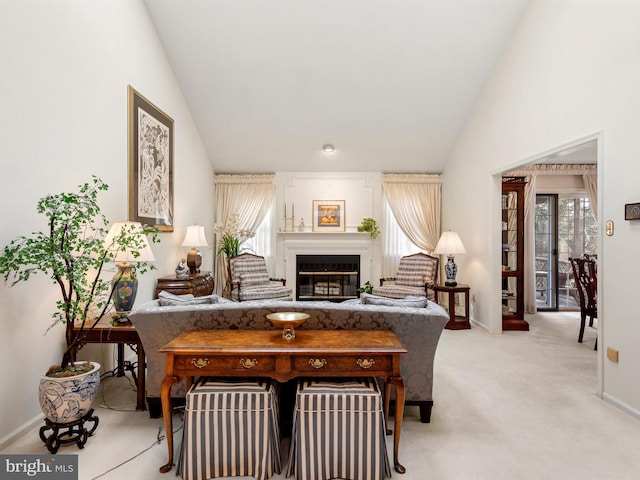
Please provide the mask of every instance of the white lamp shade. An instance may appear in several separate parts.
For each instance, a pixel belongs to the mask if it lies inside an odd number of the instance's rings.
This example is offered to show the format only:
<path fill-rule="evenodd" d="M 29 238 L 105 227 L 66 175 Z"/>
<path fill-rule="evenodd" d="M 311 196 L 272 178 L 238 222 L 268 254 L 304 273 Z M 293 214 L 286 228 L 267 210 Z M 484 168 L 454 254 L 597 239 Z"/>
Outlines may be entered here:
<path fill-rule="evenodd" d="M 191 247 L 201 247 L 208 246 L 206 239 L 205 233 L 204 226 L 196 225 L 188 225 L 186 233 L 182 246 Z"/>
<path fill-rule="evenodd" d="M 459 235 L 455 232 L 447 231 L 443 232 L 433 253 L 438 254 L 450 255 L 461 254 L 465 254 L 467 253 L 460 239 Z"/>
<path fill-rule="evenodd" d="M 115 222 L 111 227 L 104 241 L 105 248 L 111 250 L 116 251 L 114 261 L 119 263 L 126 262 L 149 262 L 156 261 L 146 237 L 143 233 L 142 225 L 138 222 Z M 134 235 L 136 239 L 134 243 L 138 244 L 142 247 L 133 249 L 139 253 L 137 256 L 133 255 L 132 250 L 128 248 L 123 250 L 119 249 L 114 243 L 122 234 L 130 235 Z"/>

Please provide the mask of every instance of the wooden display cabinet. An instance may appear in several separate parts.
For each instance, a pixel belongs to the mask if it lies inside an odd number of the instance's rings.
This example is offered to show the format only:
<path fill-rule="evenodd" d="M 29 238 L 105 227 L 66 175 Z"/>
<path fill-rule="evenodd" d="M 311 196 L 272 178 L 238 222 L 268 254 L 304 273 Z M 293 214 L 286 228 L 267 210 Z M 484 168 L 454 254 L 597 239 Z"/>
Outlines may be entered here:
<path fill-rule="evenodd" d="M 502 330 L 512 330 L 529 331 L 529 325 L 524 319 L 524 190 L 526 183 L 524 177 L 502 177 L 502 305 Z"/>

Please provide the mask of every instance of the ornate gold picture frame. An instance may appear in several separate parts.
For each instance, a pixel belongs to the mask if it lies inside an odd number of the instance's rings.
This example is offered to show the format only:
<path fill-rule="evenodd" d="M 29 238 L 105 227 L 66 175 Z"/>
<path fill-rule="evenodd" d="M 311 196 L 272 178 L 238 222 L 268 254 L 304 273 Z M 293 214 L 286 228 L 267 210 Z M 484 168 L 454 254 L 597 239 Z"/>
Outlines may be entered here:
<path fill-rule="evenodd" d="M 129 221 L 137 221 L 162 231 L 173 232 L 173 163 L 174 123 L 172 119 L 129 85 L 128 89 L 129 179 L 128 191 L 129 199 Z"/>

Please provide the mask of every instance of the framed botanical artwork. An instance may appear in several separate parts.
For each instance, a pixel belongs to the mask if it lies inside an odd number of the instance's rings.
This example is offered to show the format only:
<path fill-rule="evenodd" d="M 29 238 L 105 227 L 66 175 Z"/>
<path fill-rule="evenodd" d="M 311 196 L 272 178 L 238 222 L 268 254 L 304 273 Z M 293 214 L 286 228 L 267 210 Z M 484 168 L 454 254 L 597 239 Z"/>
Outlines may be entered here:
<path fill-rule="evenodd" d="M 130 86 L 128 90 L 129 176 L 129 221 L 137 221 L 162 231 L 173 231 L 173 147 L 174 139 L 173 120 L 166 114 Z"/>
<path fill-rule="evenodd" d="M 313 200 L 313 232 L 345 232 L 345 200 Z"/>

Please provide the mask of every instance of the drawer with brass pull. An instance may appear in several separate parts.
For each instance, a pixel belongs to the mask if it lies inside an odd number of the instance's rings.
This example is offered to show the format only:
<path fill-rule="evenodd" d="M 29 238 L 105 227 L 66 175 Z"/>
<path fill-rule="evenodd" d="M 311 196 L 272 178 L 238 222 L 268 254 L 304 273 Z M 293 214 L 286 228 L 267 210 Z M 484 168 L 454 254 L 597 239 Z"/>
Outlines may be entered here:
<path fill-rule="evenodd" d="M 293 358 L 293 370 L 302 374 L 324 371 L 334 371 L 344 373 L 348 373 L 355 376 L 360 375 L 371 375 L 378 372 L 385 372 L 389 370 L 392 362 L 390 356 L 379 356 L 363 355 L 349 356 L 297 356 Z"/>
<path fill-rule="evenodd" d="M 275 370 L 275 357 L 271 356 L 242 355 L 232 356 L 197 355 L 181 355 L 176 357 L 174 361 L 176 368 L 183 369 L 194 370 L 199 376 L 215 370 L 219 376 L 221 371 L 236 374 L 240 372 L 247 372 L 248 377 L 253 372 L 269 372 Z"/>

